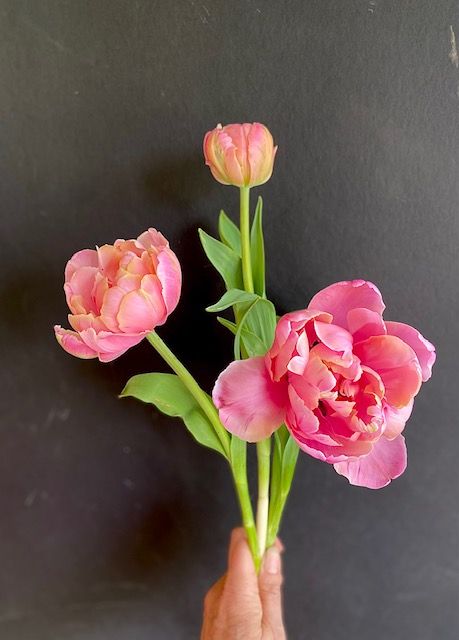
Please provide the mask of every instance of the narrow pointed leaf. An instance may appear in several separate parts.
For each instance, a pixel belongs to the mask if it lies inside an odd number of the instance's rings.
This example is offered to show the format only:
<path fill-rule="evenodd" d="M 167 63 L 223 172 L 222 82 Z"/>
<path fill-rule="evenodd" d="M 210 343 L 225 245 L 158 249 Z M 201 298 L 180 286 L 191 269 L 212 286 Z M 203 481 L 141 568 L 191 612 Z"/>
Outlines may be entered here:
<path fill-rule="evenodd" d="M 261 196 L 259 197 L 257 203 L 251 230 L 251 236 L 250 240 L 251 248 L 251 256 L 253 280 L 255 292 L 259 294 L 260 296 L 265 297 L 266 293 L 265 284 L 265 257 L 264 242 L 262 224 L 262 208 L 263 204 Z"/>
<path fill-rule="evenodd" d="M 258 298 L 252 306 L 246 316 L 244 325 L 246 329 L 252 332 L 260 339 L 264 346 L 264 353 L 270 349 L 274 340 L 274 336 L 276 325 L 276 314 L 274 306 L 268 299 Z"/>
<path fill-rule="evenodd" d="M 258 298 L 257 294 L 249 293 L 239 289 L 231 289 L 226 292 L 218 302 L 206 308 L 206 311 L 211 312 L 217 312 L 222 311 L 236 304 L 241 303 L 252 303 Z"/>
<path fill-rule="evenodd" d="M 234 335 L 236 334 L 237 330 L 237 325 L 223 317 L 217 316 L 217 321 L 223 326 L 229 330 Z"/>
<path fill-rule="evenodd" d="M 224 450 L 211 424 L 192 395 L 175 374 L 152 373 L 135 375 L 130 379 L 121 393 L 119 397 L 134 397 L 146 403 L 153 404 L 162 412 L 169 416 L 182 418 L 188 430 L 198 443 L 214 450 L 226 457 Z"/>
<path fill-rule="evenodd" d="M 219 215 L 218 228 L 221 241 L 229 247 L 239 256 L 241 256 L 241 244 L 240 231 L 236 224 L 231 220 L 223 210 L 221 210 Z"/>
<path fill-rule="evenodd" d="M 293 478 L 298 457 L 299 451 L 299 447 L 295 440 L 292 436 L 289 436 L 284 448 L 282 460 L 282 471 L 281 490 L 283 494 L 287 494 L 289 492 Z"/>
<path fill-rule="evenodd" d="M 220 274 L 224 281 L 227 289 L 243 289 L 241 260 L 239 256 L 229 247 L 200 229 L 199 234 L 202 245 L 209 260 Z"/>

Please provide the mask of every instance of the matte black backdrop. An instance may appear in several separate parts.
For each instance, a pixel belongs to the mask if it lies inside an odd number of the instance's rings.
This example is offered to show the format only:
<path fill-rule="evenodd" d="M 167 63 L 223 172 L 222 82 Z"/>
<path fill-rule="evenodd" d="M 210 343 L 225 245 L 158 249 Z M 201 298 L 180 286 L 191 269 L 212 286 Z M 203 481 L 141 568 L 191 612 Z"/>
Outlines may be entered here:
<path fill-rule="evenodd" d="M 374 280 L 384 292 L 388 317 L 418 326 L 439 348 L 433 380 L 423 388 L 407 431 L 409 466 L 405 476 L 379 492 L 351 487 L 328 466 L 302 456 L 282 532 L 286 547 L 285 611 L 291 639 L 454 640 L 458 635 L 457 304 L 459 69 L 453 34 L 459 31 L 457 3 L 434 0 L 149 1 L 0 0 L 1 254 L 2 423 L 0 454 L 0 637 L 7 640 L 197 638 L 203 593 L 224 568 L 228 532 L 239 521 L 228 470 L 216 455 L 195 445 L 182 426 L 133 401 L 119 401 L 115 396 L 132 373 L 166 368 L 146 344 L 109 365 L 73 359 L 56 346 L 51 326 L 67 318 L 61 276 L 66 259 L 77 249 L 136 235 L 152 224 L 165 232 L 182 263 L 185 278 L 181 304 L 162 333 L 207 388 L 230 358 L 230 339 L 202 309 L 223 291 L 198 244 L 197 226 L 214 232 L 220 206 L 236 214 L 238 190 L 216 184 L 202 163 L 202 134 L 218 122 L 258 120 L 270 126 L 280 147 L 273 178 L 262 190 L 265 200 L 269 292 L 281 311 L 302 307 L 316 290 L 336 280 L 359 277 Z"/>

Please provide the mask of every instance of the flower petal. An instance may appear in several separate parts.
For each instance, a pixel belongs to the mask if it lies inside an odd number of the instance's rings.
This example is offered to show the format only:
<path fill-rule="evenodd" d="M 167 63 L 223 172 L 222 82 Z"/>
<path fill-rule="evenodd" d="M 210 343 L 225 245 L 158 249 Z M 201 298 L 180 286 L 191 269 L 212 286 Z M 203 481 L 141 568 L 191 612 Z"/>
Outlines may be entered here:
<path fill-rule="evenodd" d="M 82 267 L 98 267 L 98 262 L 97 251 L 90 249 L 84 249 L 74 254 L 67 264 L 65 270 L 65 281 L 68 282 L 71 278 L 77 269 L 79 269 Z"/>
<path fill-rule="evenodd" d="M 285 409 L 287 402 L 287 388 L 285 383 L 272 381 L 262 356 L 249 359 L 232 362 L 219 376 L 213 389 L 213 399 L 216 406 L 219 410 L 220 419 L 228 431 L 249 442 L 255 442 L 270 436 L 283 422 L 285 415 Z"/>
<path fill-rule="evenodd" d="M 97 358 L 97 353 L 83 342 L 80 336 L 77 332 L 64 329 L 57 324 L 54 328 L 56 338 L 61 347 L 67 352 L 72 355 L 84 359 Z"/>
<path fill-rule="evenodd" d="M 374 445 L 372 451 L 368 455 L 351 460 L 339 462 L 334 465 L 335 470 L 340 474 L 348 478 L 350 484 L 376 489 L 381 488 L 387 485 L 394 479 L 400 476 L 405 470 L 407 463 L 407 455 L 405 441 L 403 436 L 400 435 L 393 440 L 389 440 L 384 437 L 380 438 Z"/>
<path fill-rule="evenodd" d="M 380 374 L 386 390 L 386 401 L 397 409 L 407 405 L 418 392 L 422 381 L 421 371 L 418 359 L 413 349 L 398 337 L 386 335 L 387 336 L 375 336 L 354 345 L 354 352 L 363 364 Z"/>
<path fill-rule="evenodd" d="M 274 342 L 270 350 L 266 356 L 267 365 L 274 380 L 278 380 L 287 373 L 288 366 L 296 350 L 300 357 L 295 359 L 292 370 L 297 373 L 304 369 L 308 360 L 308 346 L 302 336 L 303 329 L 309 321 L 315 318 L 324 322 L 331 320 L 331 315 L 306 309 L 292 312 L 286 314 L 280 318 L 276 326 Z"/>
<path fill-rule="evenodd" d="M 97 310 L 94 296 L 94 292 L 96 277 L 99 273 L 97 268 L 89 266 L 84 266 L 75 270 L 70 280 L 65 283 L 64 287 L 67 303 L 72 313 L 82 313 L 97 312 Z"/>
<path fill-rule="evenodd" d="M 308 306 L 308 309 L 313 309 L 327 312 L 333 314 L 333 323 L 348 329 L 348 324 L 347 317 L 350 310 L 357 308 L 365 308 L 375 312 L 381 315 L 385 307 L 381 294 L 378 289 L 373 283 L 362 280 L 355 280 L 351 281 L 344 281 L 333 284 L 322 290 L 314 296 Z"/>
<path fill-rule="evenodd" d="M 121 331 L 127 333 L 137 333 L 153 330 L 158 324 L 162 324 L 166 318 L 166 314 L 161 291 L 161 286 L 157 277 L 152 275 L 146 275 L 142 280 L 142 288 L 139 290 L 135 290 L 127 294 L 122 298 L 116 318 Z"/>
<path fill-rule="evenodd" d="M 341 352 L 342 351 L 347 363 L 352 361 L 352 348 L 353 342 L 352 335 L 345 329 L 335 324 L 321 322 L 316 320 L 314 323 L 314 327 L 318 338 L 325 346 L 334 351 Z"/>
<path fill-rule="evenodd" d="M 175 254 L 168 248 L 164 248 L 158 256 L 158 261 L 157 274 L 162 286 L 162 294 L 168 315 L 176 308 L 180 297 L 182 280 L 180 264 Z"/>
<path fill-rule="evenodd" d="M 115 334 L 108 331 L 102 331 L 98 332 L 92 327 L 81 331 L 80 335 L 83 341 L 92 349 L 97 352 L 100 362 L 108 362 L 120 356 L 131 347 L 136 345 L 143 340 L 147 332 L 131 334 L 122 334 L 124 333 Z"/>
<path fill-rule="evenodd" d="M 390 440 L 395 438 L 402 433 L 406 423 L 410 416 L 413 408 L 414 401 L 413 400 L 407 405 L 399 409 L 386 405 L 384 409 L 384 412 L 386 424 L 384 433 L 384 437 Z"/>
<path fill-rule="evenodd" d="M 137 239 L 137 241 L 143 247 L 148 250 L 153 249 L 162 249 L 170 246 L 167 240 L 160 232 L 153 228 L 149 228 L 146 232 L 142 233 Z"/>
<path fill-rule="evenodd" d="M 422 378 L 424 382 L 430 378 L 432 373 L 432 367 L 436 359 L 435 346 L 423 337 L 419 331 L 409 325 L 398 322 L 388 321 L 386 324 L 388 334 L 399 337 L 413 349 L 417 356 L 422 370 Z"/>
<path fill-rule="evenodd" d="M 347 315 L 348 328 L 353 337 L 355 343 L 362 341 L 372 336 L 379 335 L 384 335 L 387 333 L 384 321 L 380 314 L 365 308 L 356 308 L 350 310 Z"/>

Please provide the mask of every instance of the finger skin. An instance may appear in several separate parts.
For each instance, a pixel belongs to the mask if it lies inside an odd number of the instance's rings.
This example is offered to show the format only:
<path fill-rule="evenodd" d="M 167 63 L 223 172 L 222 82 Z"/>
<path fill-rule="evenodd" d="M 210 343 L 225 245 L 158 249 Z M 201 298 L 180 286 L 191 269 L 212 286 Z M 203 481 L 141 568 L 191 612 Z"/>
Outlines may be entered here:
<path fill-rule="evenodd" d="M 209 590 L 204 603 L 204 619 L 200 640 L 285 640 L 286 636 L 282 620 L 281 597 L 282 573 L 280 554 L 283 549 L 282 543 L 278 540 L 272 548 L 267 551 L 260 575 L 257 576 L 245 533 L 243 529 L 236 529 L 232 532 L 228 554 L 228 572 Z"/>
<path fill-rule="evenodd" d="M 274 640 L 285 640 L 286 636 L 283 620 L 282 607 L 282 587 L 283 581 L 281 551 L 283 547 L 279 541 L 266 551 L 259 577 L 259 591 L 263 612 L 263 638 L 271 638 Z"/>

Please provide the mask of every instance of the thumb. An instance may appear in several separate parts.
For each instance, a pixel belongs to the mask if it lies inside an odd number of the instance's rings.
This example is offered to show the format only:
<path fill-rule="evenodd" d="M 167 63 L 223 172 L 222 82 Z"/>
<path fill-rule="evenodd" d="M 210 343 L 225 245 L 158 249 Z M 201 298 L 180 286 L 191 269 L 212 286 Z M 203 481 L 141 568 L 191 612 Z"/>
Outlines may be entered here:
<path fill-rule="evenodd" d="M 238 599 L 257 599 L 258 593 L 258 586 L 256 573 L 253 561 L 244 530 L 241 528 L 236 528 L 232 533 L 229 551 L 228 564 L 228 568 L 226 578 L 225 590 L 231 592 L 234 597 Z"/>
<path fill-rule="evenodd" d="M 277 640 L 285 639 L 285 632 L 283 623 L 282 608 L 282 594 L 281 589 L 283 581 L 281 555 L 279 545 L 277 544 L 268 549 L 265 554 L 261 571 L 259 577 L 259 590 L 263 613 L 263 627 L 271 632 L 273 636 Z"/>

